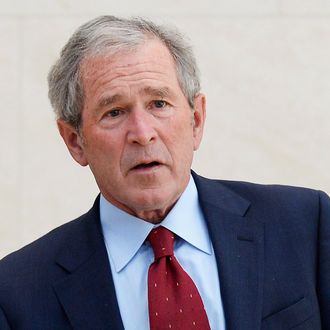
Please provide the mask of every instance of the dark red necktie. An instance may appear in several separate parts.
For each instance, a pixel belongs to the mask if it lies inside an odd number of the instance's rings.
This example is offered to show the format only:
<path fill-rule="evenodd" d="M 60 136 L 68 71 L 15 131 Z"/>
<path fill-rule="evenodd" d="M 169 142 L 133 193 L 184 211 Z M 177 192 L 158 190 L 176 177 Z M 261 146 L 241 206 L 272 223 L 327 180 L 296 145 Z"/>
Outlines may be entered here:
<path fill-rule="evenodd" d="M 173 233 L 164 227 L 159 227 L 152 230 L 147 239 L 148 239 L 153 249 L 155 257 L 155 261 L 151 264 L 148 274 L 148 296 L 150 329 L 153 330 L 162 330 L 166 329 L 189 330 L 193 329 L 204 330 L 209 330 L 210 327 L 204 306 L 198 291 L 193 281 L 180 265 L 172 252 L 175 238 Z"/>

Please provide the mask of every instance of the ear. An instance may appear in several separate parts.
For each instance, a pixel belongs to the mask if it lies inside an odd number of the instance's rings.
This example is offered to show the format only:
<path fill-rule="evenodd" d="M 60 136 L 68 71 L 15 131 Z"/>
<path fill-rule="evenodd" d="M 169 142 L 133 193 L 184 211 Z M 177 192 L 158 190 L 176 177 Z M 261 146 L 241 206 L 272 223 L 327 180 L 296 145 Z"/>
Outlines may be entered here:
<path fill-rule="evenodd" d="M 194 151 L 198 149 L 202 139 L 205 120 L 206 118 L 206 100 L 205 95 L 200 93 L 195 97 L 194 102 L 193 124 L 194 147 Z"/>
<path fill-rule="evenodd" d="M 76 161 L 82 166 L 87 166 L 88 162 L 85 156 L 82 139 L 81 137 L 75 128 L 60 118 L 58 121 L 57 119 L 57 125 L 60 133 L 71 155 L 74 159 Z"/>

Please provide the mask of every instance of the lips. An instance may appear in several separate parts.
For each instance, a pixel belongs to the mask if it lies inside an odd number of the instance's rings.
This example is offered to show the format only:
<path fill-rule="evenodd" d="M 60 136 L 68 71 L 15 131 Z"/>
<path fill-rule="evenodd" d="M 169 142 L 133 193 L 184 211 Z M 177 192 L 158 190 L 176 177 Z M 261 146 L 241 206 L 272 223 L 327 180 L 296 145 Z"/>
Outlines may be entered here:
<path fill-rule="evenodd" d="M 157 161 L 153 161 L 151 162 L 141 163 L 137 165 L 132 168 L 133 170 L 146 169 L 152 168 L 158 166 L 162 164 Z"/>
<path fill-rule="evenodd" d="M 155 173 L 159 169 L 166 168 L 172 164 L 171 157 L 166 147 L 159 143 L 157 144 L 151 144 L 142 148 L 132 147 L 132 146 L 123 153 L 121 160 L 121 166 L 125 174 L 134 173 Z"/>

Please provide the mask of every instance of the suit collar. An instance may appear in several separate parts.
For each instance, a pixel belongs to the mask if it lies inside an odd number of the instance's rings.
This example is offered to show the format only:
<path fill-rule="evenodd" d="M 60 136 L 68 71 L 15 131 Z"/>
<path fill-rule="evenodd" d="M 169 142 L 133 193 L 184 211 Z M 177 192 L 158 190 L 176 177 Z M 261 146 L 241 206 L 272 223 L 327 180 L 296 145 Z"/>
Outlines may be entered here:
<path fill-rule="evenodd" d="M 65 247 L 57 256 L 56 263 L 67 272 L 66 276 L 56 282 L 53 286 L 57 296 L 71 324 L 74 329 L 123 329 L 110 268 L 102 234 L 99 217 L 99 196 L 90 211 L 69 225 L 70 226 Z"/>
<path fill-rule="evenodd" d="M 202 206 L 202 207 L 211 206 L 234 215 L 244 216 L 250 206 L 250 202 L 222 184 L 220 180 L 216 181 L 217 180 L 208 179 L 198 175 L 192 170 L 192 175 L 195 181 L 198 190 L 199 196 L 199 200 Z"/>
<path fill-rule="evenodd" d="M 246 330 L 259 329 L 260 325 L 262 305 L 263 263 L 263 223 L 249 216 L 249 209 L 253 207 L 250 202 L 243 198 L 220 182 L 203 178 L 193 173 L 199 195 L 200 203 L 206 220 L 216 256 L 219 275 L 220 286 L 226 321 L 226 330 L 242 329 Z"/>

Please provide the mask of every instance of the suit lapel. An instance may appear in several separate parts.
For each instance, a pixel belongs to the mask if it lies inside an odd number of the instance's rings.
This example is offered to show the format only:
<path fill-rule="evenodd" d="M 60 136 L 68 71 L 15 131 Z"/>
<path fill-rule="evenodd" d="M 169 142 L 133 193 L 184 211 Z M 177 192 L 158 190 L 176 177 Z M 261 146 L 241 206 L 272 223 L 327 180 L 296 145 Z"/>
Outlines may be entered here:
<path fill-rule="evenodd" d="M 263 224 L 247 216 L 250 203 L 218 182 L 202 178 L 193 174 L 199 194 L 200 203 L 208 225 L 210 235 L 216 256 L 218 269 L 221 292 L 221 296 L 223 303 L 227 330 L 253 330 L 260 329 L 262 301 L 263 269 Z"/>
<path fill-rule="evenodd" d="M 227 330 L 254 330 L 260 328 L 262 301 L 263 253 L 263 224 L 255 219 L 247 216 L 250 203 L 218 182 L 202 178 L 193 173 L 199 195 L 201 206 L 206 219 L 216 256 Z M 60 252 L 57 259 L 58 266 L 65 270 L 67 274 L 53 285 L 56 294 L 66 314 L 73 329 L 107 329 L 120 330 L 124 329 L 120 315 L 110 268 L 99 221 L 99 199 L 97 199 L 92 209 L 79 220 L 73 223 L 75 236 L 68 239 L 65 250 Z"/>
<path fill-rule="evenodd" d="M 72 224 L 75 228 L 75 237 L 70 236 L 70 240 L 67 242 L 66 247 L 58 256 L 57 261 L 58 266 L 66 271 L 67 275 L 53 285 L 56 294 L 70 322 L 71 326 L 75 329 L 113 329 L 115 330 L 124 329 L 121 319 L 117 301 L 106 249 L 104 245 L 99 218 L 99 199 L 97 199 L 92 209 L 77 222 Z"/>

